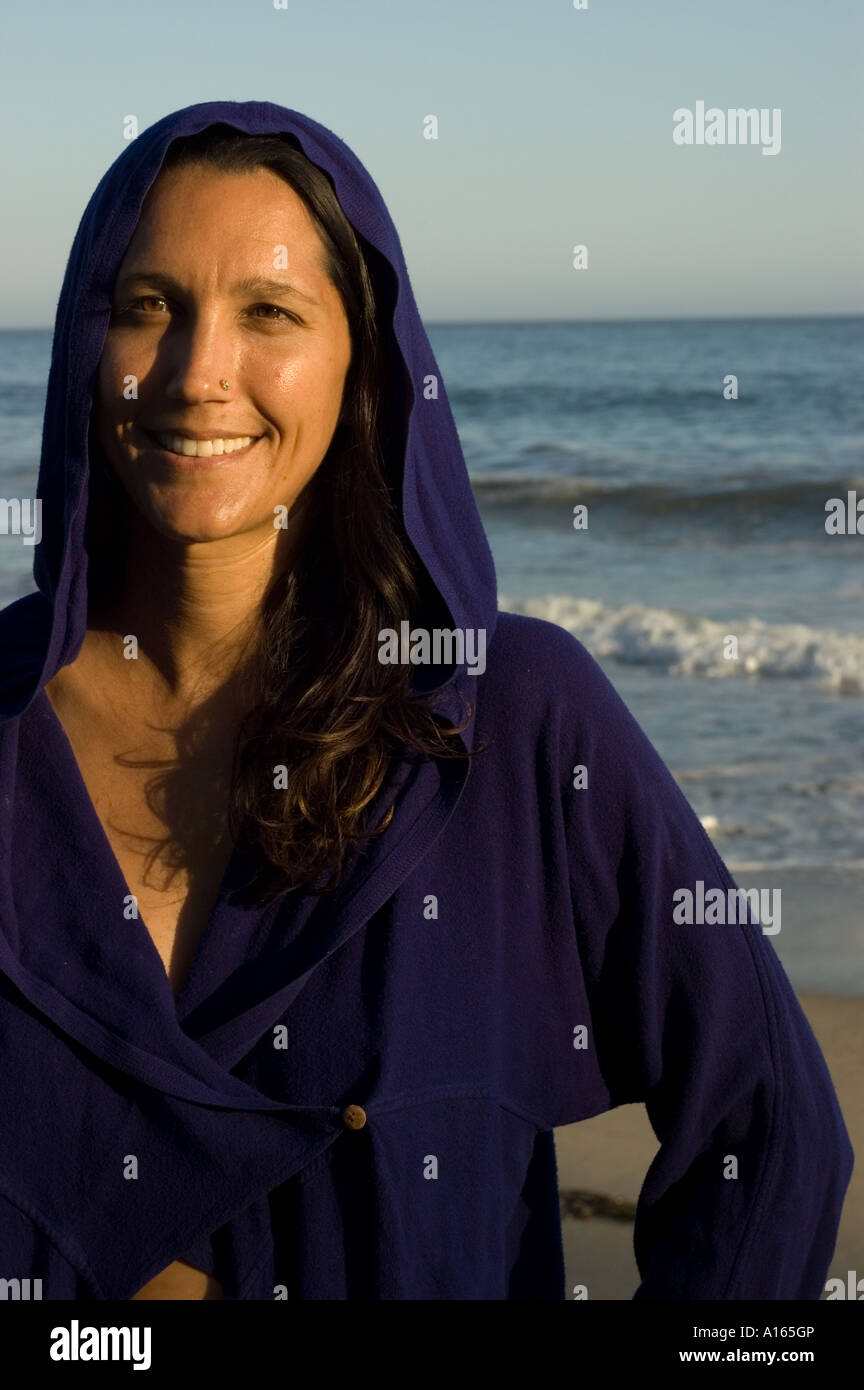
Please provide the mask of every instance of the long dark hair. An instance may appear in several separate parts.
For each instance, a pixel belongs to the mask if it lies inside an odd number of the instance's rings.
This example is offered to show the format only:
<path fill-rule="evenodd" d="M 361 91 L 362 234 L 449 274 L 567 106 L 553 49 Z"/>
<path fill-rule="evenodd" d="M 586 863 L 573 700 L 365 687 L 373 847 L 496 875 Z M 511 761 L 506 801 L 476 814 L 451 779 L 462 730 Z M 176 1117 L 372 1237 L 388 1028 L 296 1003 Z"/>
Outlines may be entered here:
<path fill-rule="evenodd" d="M 435 712 L 429 698 L 411 691 L 412 666 L 380 663 L 378 633 L 422 612 L 449 627 L 449 614 L 404 532 L 401 501 L 401 467 L 411 386 L 390 325 L 397 292 L 396 276 L 386 259 L 354 231 L 339 203 L 329 176 L 306 157 L 293 135 L 251 136 L 218 124 L 172 143 L 161 169 L 203 164 L 228 173 L 268 170 L 284 179 L 303 200 L 323 241 L 326 272 L 341 297 L 351 331 L 352 357 L 343 394 L 343 411 L 326 456 L 303 493 L 305 537 L 295 562 L 272 581 L 261 606 L 261 637 L 247 667 L 248 687 L 256 696 L 237 730 L 227 818 L 232 839 L 260 865 L 251 897 L 261 906 L 286 889 L 315 884 L 315 891 L 332 891 L 340 880 L 347 854 L 386 828 L 394 809 L 377 807 L 375 826 L 364 815 L 385 785 L 388 773 L 408 748 L 427 756 L 468 757 L 458 737 L 473 715 L 468 703 L 458 727 Z M 123 560 L 116 511 L 104 464 L 92 470 L 88 520 L 91 596 L 115 586 Z"/>

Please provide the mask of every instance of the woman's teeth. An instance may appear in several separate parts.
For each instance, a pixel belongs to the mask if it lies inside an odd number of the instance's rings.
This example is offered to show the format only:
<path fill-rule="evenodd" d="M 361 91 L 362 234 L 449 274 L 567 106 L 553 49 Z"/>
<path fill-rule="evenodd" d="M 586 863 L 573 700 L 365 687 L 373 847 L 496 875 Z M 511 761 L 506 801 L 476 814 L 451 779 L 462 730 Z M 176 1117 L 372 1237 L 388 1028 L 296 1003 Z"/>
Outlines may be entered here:
<path fill-rule="evenodd" d="M 226 454 L 251 445 L 254 437 L 246 436 L 231 438 L 219 438 L 208 440 L 200 440 L 190 439 L 180 435 L 164 434 L 153 434 L 161 447 L 188 457 L 208 457 Z"/>

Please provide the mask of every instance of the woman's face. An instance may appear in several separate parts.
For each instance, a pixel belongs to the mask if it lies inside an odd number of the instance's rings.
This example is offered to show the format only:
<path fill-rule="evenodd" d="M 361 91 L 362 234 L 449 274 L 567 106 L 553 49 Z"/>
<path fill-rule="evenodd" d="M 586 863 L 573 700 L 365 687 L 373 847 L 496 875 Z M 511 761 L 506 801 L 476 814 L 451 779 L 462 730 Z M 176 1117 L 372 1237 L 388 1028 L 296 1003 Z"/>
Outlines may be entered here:
<path fill-rule="evenodd" d="M 115 283 L 112 317 L 99 366 L 97 393 L 98 437 L 107 457 L 143 517 L 164 536 L 190 541 L 209 541 L 257 531 L 275 538 L 278 506 L 291 506 L 323 460 L 337 425 L 351 352 L 349 327 L 339 294 L 324 272 L 324 246 L 301 198 L 280 178 L 266 170 L 231 175 L 196 165 L 165 172 L 151 188 Z M 216 451 L 248 437 L 252 442 L 219 455 Z M 201 456 L 191 456 L 192 440 L 206 441 Z"/>

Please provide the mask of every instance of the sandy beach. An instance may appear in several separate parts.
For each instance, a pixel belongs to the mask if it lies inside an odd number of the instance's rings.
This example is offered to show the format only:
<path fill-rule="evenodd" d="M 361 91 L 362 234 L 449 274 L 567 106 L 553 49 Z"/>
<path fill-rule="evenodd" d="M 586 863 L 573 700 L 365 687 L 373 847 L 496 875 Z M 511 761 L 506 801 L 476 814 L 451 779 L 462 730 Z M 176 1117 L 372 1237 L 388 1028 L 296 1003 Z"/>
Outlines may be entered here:
<path fill-rule="evenodd" d="M 834 1255 L 828 1277 L 846 1278 L 850 1269 L 864 1276 L 864 1165 L 858 1159 L 864 1151 L 864 1097 L 861 1080 L 864 1063 L 864 998 L 798 992 L 798 998 L 823 1052 L 833 1080 L 856 1157 L 856 1165 L 846 1197 Z M 560 1189 L 602 1194 L 634 1204 L 658 1144 L 643 1105 L 627 1105 L 595 1118 L 556 1130 Z M 586 1285 L 589 1299 L 630 1300 L 640 1281 L 632 1247 L 633 1222 L 595 1215 L 587 1219 L 564 1216 L 563 1227 L 568 1291 L 577 1283 Z"/>

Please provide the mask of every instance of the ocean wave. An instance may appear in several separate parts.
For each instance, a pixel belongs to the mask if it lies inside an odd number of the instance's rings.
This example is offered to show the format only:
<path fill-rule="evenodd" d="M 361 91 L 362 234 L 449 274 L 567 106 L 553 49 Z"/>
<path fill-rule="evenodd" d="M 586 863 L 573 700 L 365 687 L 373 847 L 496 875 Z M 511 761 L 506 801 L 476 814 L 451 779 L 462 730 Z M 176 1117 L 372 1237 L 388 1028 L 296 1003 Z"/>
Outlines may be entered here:
<path fill-rule="evenodd" d="M 618 607 L 593 600 L 553 594 L 534 599 L 499 598 L 500 609 L 548 620 L 574 633 L 597 660 L 610 659 L 626 664 L 659 668 L 671 676 L 712 678 L 791 679 L 817 681 L 826 692 L 850 697 L 864 695 L 864 635 L 818 630 L 803 624 L 773 625 L 756 618 L 729 624 L 684 612 L 635 604 Z M 730 634 L 738 639 L 738 658 L 724 658 L 725 640 Z"/>
<path fill-rule="evenodd" d="M 498 507 L 562 508 L 598 500 L 604 504 L 644 513 L 740 511 L 743 506 L 749 510 L 798 511 L 818 518 L 824 517 L 826 500 L 833 497 L 845 498 L 848 490 L 864 495 L 864 478 L 833 477 L 772 481 L 764 476 L 738 475 L 729 479 L 726 487 L 709 490 L 688 487 L 684 482 L 618 483 L 590 476 L 564 477 L 556 475 L 482 473 L 472 475 L 471 484 L 479 500 Z"/>

